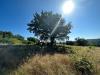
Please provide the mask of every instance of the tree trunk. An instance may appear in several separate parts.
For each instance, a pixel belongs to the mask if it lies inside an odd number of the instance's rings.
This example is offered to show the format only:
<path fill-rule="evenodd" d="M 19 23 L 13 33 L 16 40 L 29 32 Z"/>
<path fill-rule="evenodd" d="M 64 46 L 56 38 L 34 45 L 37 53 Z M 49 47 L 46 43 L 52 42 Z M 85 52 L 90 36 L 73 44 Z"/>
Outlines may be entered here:
<path fill-rule="evenodd" d="M 50 37 L 50 42 L 51 46 L 53 46 L 55 42 L 55 37 Z"/>
<path fill-rule="evenodd" d="M 6 32 L 3 32 L 2 34 L 2 38 L 5 38 L 6 36 Z"/>

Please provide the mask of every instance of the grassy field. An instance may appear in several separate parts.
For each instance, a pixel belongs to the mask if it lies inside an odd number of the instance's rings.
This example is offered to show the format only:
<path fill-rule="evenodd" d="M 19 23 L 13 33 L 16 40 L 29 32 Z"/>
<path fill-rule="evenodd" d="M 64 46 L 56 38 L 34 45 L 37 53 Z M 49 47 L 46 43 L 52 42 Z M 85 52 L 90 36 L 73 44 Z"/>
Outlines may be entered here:
<path fill-rule="evenodd" d="M 98 47 L 94 47 L 88 46 L 90 47 L 73 46 L 63 46 L 66 47 L 70 47 L 73 51 L 74 53 L 59 54 L 57 53 L 50 55 L 51 54 L 42 55 L 40 54 L 32 55 L 29 57 L 25 56 L 22 55 L 25 54 L 23 55 L 27 55 L 31 52 L 28 53 L 27 49 L 29 49 L 25 46 L 27 48 L 24 48 L 24 46 L 18 47 L 20 46 L 11 47 L 10 49 L 6 46 L 7 47 L 3 46 L 5 47 L 0 48 L 0 52 L 1 52 L 0 56 L 0 61 L 2 60 L 7 63 L 5 64 L 8 66 L 9 65 L 8 69 L 14 67 L 16 67 L 16 68 L 12 70 L 9 71 L 5 70 L 4 70 L 0 73 L 3 75 L 3 74 L 6 75 L 82 75 L 81 71 L 77 69 L 81 67 L 85 69 L 89 68 L 91 72 L 92 73 L 87 72 L 90 74 L 83 74 L 86 75 L 100 75 L 100 48 Z M 15 62 L 17 62 L 22 61 L 23 57 L 25 57 L 26 60 L 21 63 L 20 64 L 16 66 L 15 63 L 18 64 L 18 63 Z M 30 50 L 35 49 L 35 47 L 31 46 L 30 45 Z M 82 65 L 82 62 L 80 66 L 80 61 L 81 61 L 86 64 L 83 64 Z M 13 52 L 14 49 L 14 52 L 16 48 L 16 51 L 15 54 Z M 85 61 L 82 61 L 82 60 L 84 57 Z M 78 63 L 79 63 L 79 65 L 75 64 Z M 5 59 L 1 59 L 2 57 Z M 5 50 L 9 49 L 8 50 L 8 51 Z M 91 64 L 91 65 L 89 64 L 90 62 Z M 89 66 L 93 65 L 92 66 L 92 67 Z M 11 50 L 12 48 L 12 51 L 9 50 Z M 16 54 L 17 52 L 17 55 L 15 55 Z M 14 65 L 15 65 L 15 66 L 11 66 Z M 4 49 L 4 53 L 3 51 Z M 1 65 L 1 61 L 0 63 Z M 22 57 L 19 57 L 20 56 Z M 7 64 L 8 62 L 8 65 Z M 6 73 L 3 73 L 4 72 Z"/>

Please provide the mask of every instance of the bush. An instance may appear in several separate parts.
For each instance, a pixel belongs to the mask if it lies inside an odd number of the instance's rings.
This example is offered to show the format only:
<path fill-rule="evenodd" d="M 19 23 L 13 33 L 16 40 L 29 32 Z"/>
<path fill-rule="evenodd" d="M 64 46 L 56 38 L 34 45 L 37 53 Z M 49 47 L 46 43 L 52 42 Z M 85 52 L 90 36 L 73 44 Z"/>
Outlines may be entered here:
<path fill-rule="evenodd" d="M 86 58 L 82 58 L 81 60 L 75 62 L 74 67 L 75 65 L 76 70 L 80 73 L 82 74 L 80 75 L 93 75 L 93 67 L 92 63 L 87 60 Z"/>
<path fill-rule="evenodd" d="M 73 49 L 71 47 L 59 46 L 58 46 L 56 50 L 58 51 L 56 52 L 62 53 L 66 53 L 71 54 L 69 53 L 74 53 Z"/>
<path fill-rule="evenodd" d="M 83 38 L 78 38 L 74 39 L 76 40 L 76 45 L 81 46 L 87 46 L 88 45 L 88 41 Z"/>
<path fill-rule="evenodd" d="M 75 41 L 66 41 L 66 44 L 69 45 L 75 45 Z"/>

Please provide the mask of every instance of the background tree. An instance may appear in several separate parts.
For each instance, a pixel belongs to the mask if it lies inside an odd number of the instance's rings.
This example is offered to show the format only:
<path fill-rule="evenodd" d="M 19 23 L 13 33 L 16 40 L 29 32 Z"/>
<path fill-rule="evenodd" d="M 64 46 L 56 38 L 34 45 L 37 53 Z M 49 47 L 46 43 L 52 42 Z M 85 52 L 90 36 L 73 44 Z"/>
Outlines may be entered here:
<path fill-rule="evenodd" d="M 51 12 L 46 12 L 42 11 L 41 13 L 36 13 L 35 12 L 34 17 L 28 25 L 28 29 L 29 31 L 34 33 L 36 37 L 37 36 L 38 36 L 40 40 L 44 40 L 44 41 L 49 39 L 51 41 L 51 45 L 53 45 L 56 38 L 57 39 L 61 39 L 59 38 L 63 39 L 61 38 L 65 39 L 68 38 L 68 34 L 70 33 L 71 25 L 70 23 L 66 24 L 65 21 L 60 14 L 54 14 Z"/>
<path fill-rule="evenodd" d="M 24 37 L 18 34 L 13 36 L 15 37 L 13 38 L 17 38 L 19 40 L 24 40 Z"/>
<path fill-rule="evenodd" d="M 87 46 L 88 45 L 88 41 L 83 38 L 75 38 L 76 42 L 76 45 L 83 46 Z"/>
<path fill-rule="evenodd" d="M 12 32 L 2 31 L 0 31 L 0 35 L 2 38 L 6 38 L 6 37 L 10 38 L 14 36 L 13 35 Z"/>
<path fill-rule="evenodd" d="M 69 45 L 75 45 L 75 41 L 66 41 L 66 44 Z"/>
<path fill-rule="evenodd" d="M 26 44 L 24 42 L 27 40 L 24 40 L 24 37 L 18 34 L 16 35 L 15 36 L 12 32 L 8 31 L 0 31 L 0 43 L 3 44 Z"/>
<path fill-rule="evenodd" d="M 37 39 L 33 37 L 29 37 L 27 38 L 28 44 L 38 43 L 38 39 Z"/>

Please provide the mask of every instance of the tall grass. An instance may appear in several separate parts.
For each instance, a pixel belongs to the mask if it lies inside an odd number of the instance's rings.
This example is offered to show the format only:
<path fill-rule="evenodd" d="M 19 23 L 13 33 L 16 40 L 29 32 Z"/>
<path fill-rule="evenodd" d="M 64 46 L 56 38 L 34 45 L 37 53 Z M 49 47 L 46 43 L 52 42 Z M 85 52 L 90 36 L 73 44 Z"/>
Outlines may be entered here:
<path fill-rule="evenodd" d="M 72 69 L 71 66 L 71 62 L 68 56 L 66 55 L 56 54 L 54 55 L 49 55 L 43 56 L 37 55 L 33 58 L 28 61 L 28 63 L 26 63 L 20 67 L 19 68 L 16 72 L 15 70 L 12 74 L 9 75 L 75 75 L 75 74 Z"/>
<path fill-rule="evenodd" d="M 71 48 L 71 50 L 75 52 L 67 54 L 66 53 L 64 54 L 51 54 L 53 55 L 48 54 L 44 55 L 38 54 L 37 53 L 41 51 L 40 47 L 38 46 L 33 46 L 29 45 L 29 46 L 24 45 L 22 46 L 0 46 L 0 71 L 0 75 L 81 75 L 81 73 L 78 73 L 78 72 L 75 67 L 75 63 L 79 63 L 78 68 L 82 67 L 81 66 L 80 63 L 85 61 L 81 61 L 82 58 L 86 58 L 87 63 L 89 61 L 93 66 L 93 75 L 100 75 L 100 48 L 98 47 L 90 47 L 74 46 L 65 46 L 65 48 Z M 8 71 L 6 74 L 5 68 L 7 68 L 7 72 Z M 58 49 L 64 49 L 62 48 L 64 47 L 60 48 Z M 81 65 L 84 67 L 85 67 L 85 65 Z M 87 65 L 86 63 L 86 67 L 87 69 Z M 22 63 L 19 62 L 23 61 L 22 62 Z M 12 69 L 11 70 L 11 71 L 8 70 Z M 1 73 L 2 70 L 3 73 Z"/>

